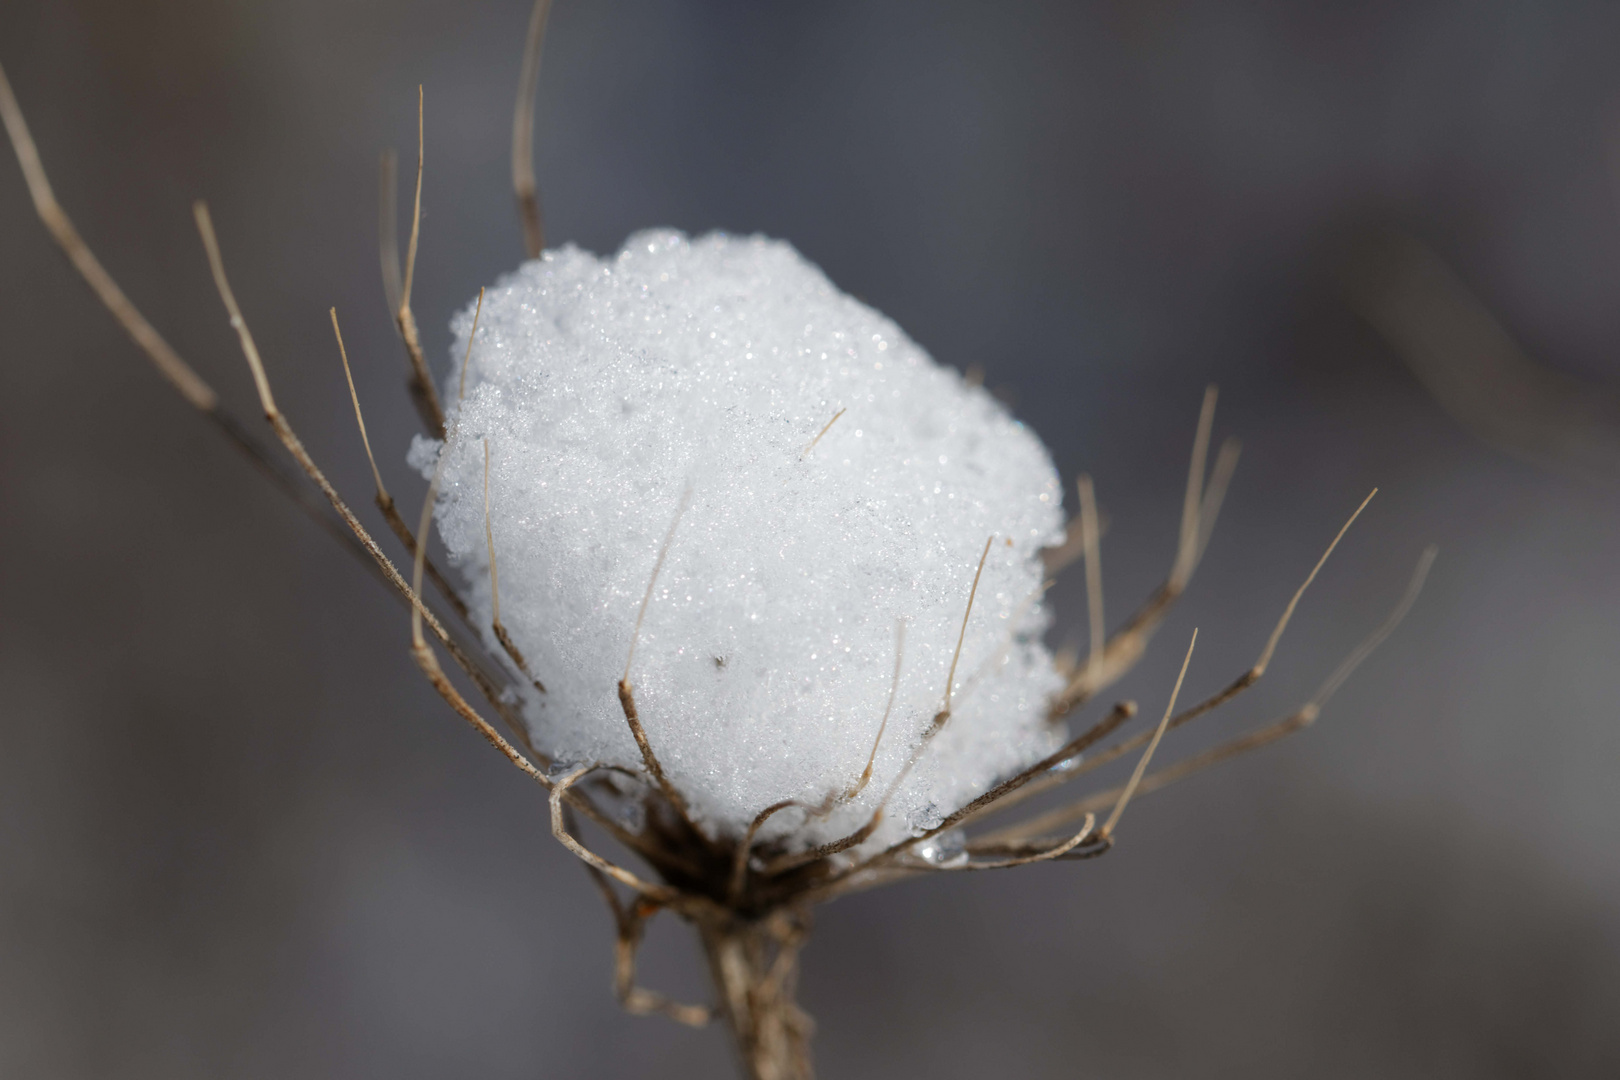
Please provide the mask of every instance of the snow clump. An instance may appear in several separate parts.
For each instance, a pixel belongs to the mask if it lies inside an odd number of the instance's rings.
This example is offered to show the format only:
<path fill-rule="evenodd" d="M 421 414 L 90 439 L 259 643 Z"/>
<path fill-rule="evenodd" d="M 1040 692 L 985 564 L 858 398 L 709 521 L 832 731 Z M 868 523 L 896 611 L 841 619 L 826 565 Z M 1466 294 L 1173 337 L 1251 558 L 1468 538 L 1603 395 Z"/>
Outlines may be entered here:
<path fill-rule="evenodd" d="M 525 687 L 520 705 L 536 746 L 559 762 L 643 767 L 616 694 L 643 594 L 685 491 L 691 493 L 648 606 L 629 678 L 651 746 L 705 831 L 737 837 L 762 808 L 788 797 L 815 804 L 853 784 L 865 766 L 891 693 L 899 621 L 906 623 L 899 681 L 871 781 L 856 800 L 817 820 L 796 809 L 774 816 L 764 836 L 793 832 L 802 845 L 840 836 L 867 820 L 940 711 L 976 565 L 993 535 L 956 671 L 951 716 L 888 805 L 875 845 L 933 826 L 948 812 L 1059 746 L 1067 732 L 1046 720 L 1046 704 L 1061 682 L 1044 643 L 1039 550 L 1062 540 L 1061 483 L 1041 442 L 987 393 L 939 365 L 885 316 L 842 293 L 788 244 L 759 237 L 637 233 L 610 259 L 566 246 L 525 264 L 486 293 L 444 464 L 435 520 L 453 561 L 466 575 L 474 618 L 487 629 L 492 613 L 484 514 L 485 447 L 502 622 L 545 692 Z M 473 305 L 458 314 L 445 401 L 455 403 Z M 441 444 L 419 439 L 410 459 L 429 474 Z"/>

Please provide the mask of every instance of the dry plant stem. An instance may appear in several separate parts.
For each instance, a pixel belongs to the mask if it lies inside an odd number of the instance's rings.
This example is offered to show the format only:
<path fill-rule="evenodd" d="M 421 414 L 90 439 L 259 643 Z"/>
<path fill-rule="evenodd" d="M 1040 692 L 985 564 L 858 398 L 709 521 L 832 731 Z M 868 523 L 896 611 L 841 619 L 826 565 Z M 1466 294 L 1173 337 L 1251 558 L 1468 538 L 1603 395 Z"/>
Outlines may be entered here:
<path fill-rule="evenodd" d="M 813 1080 L 809 1043 L 814 1023 L 795 1003 L 799 952 L 808 930 L 803 914 L 781 909 L 758 921 L 728 919 L 699 922 L 698 928 L 722 1013 L 731 1029 L 748 1080 Z"/>
<path fill-rule="evenodd" d="M 0 67 L 0 114 L 20 165 L 38 216 L 71 262 L 106 307 L 152 361 L 162 375 L 197 410 L 212 414 L 218 405 L 217 395 L 178 355 L 137 310 L 91 252 L 55 198 L 34 143 L 4 72 Z"/>
<path fill-rule="evenodd" d="M 1344 524 L 1290 600 L 1255 664 L 1222 690 L 1172 718 L 1170 724 L 1172 728 L 1178 727 L 1227 703 L 1255 684 L 1263 676 L 1300 601 L 1345 534 L 1378 491 L 1374 488 Z M 1147 736 L 1140 735 L 1088 760 L 1080 771 L 1089 771 L 1105 764 L 1141 745 Z"/>
<path fill-rule="evenodd" d="M 799 456 L 801 461 L 811 452 L 837 421 L 847 410 L 841 407 L 826 424 L 820 430 L 817 434 L 806 446 Z"/>
<path fill-rule="evenodd" d="M 228 283 L 211 221 L 205 203 L 194 204 L 194 212 L 216 285 L 249 364 L 266 418 L 283 444 L 307 475 L 319 488 L 388 581 L 411 606 L 413 620 L 426 620 L 435 635 L 504 720 L 522 737 L 522 727 L 501 702 L 499 692 L 487 676 L 453 640 L 435 614 L 421 601 L 419 591 L 408 584 L 316 465 L 274 402 L 267 376 L 255 344 Z"/>
<path fill-rule="evenodd" d="M 1306 704 L 1282 720 L 1216 746 L 1141 779 L 1138 794 L 1153 792 L 1213 765 L 1268 744 L 1312 724 L 1331 697 L 1356 668 L 1396 629 L 1417 598 L 1438 552 L 1433 545 L 1424 551 L 1401 599 L 1379 627 L 1360 644 L 1346 658 Z M 1113 789 L 1088 797 L 1004 829 L 979 837 L 967 845 L 969 852 L 998 851 L 1042 835 L 1109 804 L 1122 789 Z M 1176 718 L 1172 717 L 1167 726 L 1176 727 Z"/>
<path fill-rule="evenodd" d="M 882 854 L 886 855 L 903 850 L 952 828 L 970 823 L 985 809 L 993 806 L 998 809 L 1022 800 L 1022 793 L 1035 780 L 1066 764 L 1097 743 L 1105 739 L 1137 713 L 1136 702 L 1126 701 L 1118 704 L 1099 722 L 1052 754 L 979 796 L 948 816 L 937 826 L 915 837 L 898 843 Z"/>
<path fill-rule="evenodd" d="M 607 817 L 587 799 L 569 790 L 571 783 L 558 792 L 548 777 L 503 737 L 470 705 L 449 680 L 422 634 L 422 620 L 434 618 L 419 598 L 426 552 L 419 547 L 416 553 L 413 584 L 409 588 L 412 601 L 411 630 L 411 656 L 437 693 L 471 726 L 515 766 L 544 787 L 552 790 L 554 833 L 560 828 L 560 800 L 565 792 L 570 802 L 627 847 L 642 854 L 657 865 L 660 852 Z M 425 499 L 418 531 L 426 533 L 440 478 L 440 468 L 436 468 Z M 502 716 L 531 753 L 542 762 L 549 759 L 536 751 L 521 723 L 503 711 Z M 205 244 L 212 240 L 211 226 L 204 225 Z M 571 850 L 584 850 L 570 838 L 564 842 Z M 209 242 L 211 254 L 217 266 L 217 247 Z M 199 224 L 206 223 L 206 209 L 199 211 Z M 585 769 L 577 771 L 576 780 L 591 769 Z M 234 311 L 234 300 L 228 300 L 227 307 Z M 256 349 L 250 356 L 250 363 L 256 361 Z M 223 284 L 222 265 L 217 273 Z M 228 285 L 222 285 L 222 291 L 228 296 Z M 446 646 L 454 651 L 455 647 L 446 640 Z M 478 315 L 475 311 L 474 332 Z M 255 364 L 256 373 L 262 370 Z"/>
<path fill-rule="evenodd" d="M 0 67 L 0 112 L 41 220 L 102 303 L 181 395 L 217 425 L 224 435 L 307 514 L 408 603 L 414 598 L 398 573 L 325 480 L 279 413 L 271 421 L 278 435 L 306 473 L 315 482 L 343 522 L 335 521 L 295 478 L 274 462 L 265 449 L 219 406 L 216 393 L 184 363 L 136 309 L 102 267 L 56 201 L 22 114 Z M 433 619 L 434 629 L 462 667 L 498 709 L 498 690 Z M 256 378 L 267 395 L 269 385 Z M 223 269 L 217 269 L 216 280 L 223 280 Z M 256 363 L 256 352 L 249 356 Z"/>
<path fill-rule="evenodd" d="M 529 258 L 538 258 L 544 248 L 544 223 L 533 163 L 534 115 L 542 51 L 551 0 L 536 0 L 531 16 L 525 42 L 514 116 L 512 143 L 512 171 L 513 185 Z"/>
<path fill-rule="evenodd" d="M 1188 480 L 1176 555 L 1169 576 L 1154 594 L 1105 642 L 1100 663 L 1086 663 L 1049 705 L 1049 718 L 1057 721 L 1123 676 L 1141 657 L 1150 638 L 1187 585 L 1198 564 L 1218 514 L 1237 456 L 1236 443 L 1227 442 L 1217 460 L 1216 470 L 1206 487 L 1204 472 L 1216 401 L 1215 387 L 1206 390 L 1189 467 Z"/>
<path fill-rule="evenodd" d="M 412 399 L 430 435 L 442 440 L 446 433 L 444 414 L 421 347 L 418 328 L 410 305 L 419 239 L 424 151 L 423 112 L 424 108 L 423 91 L 419 85 L 418 114 L 418 152 L 415 197 L 412 224 L 398 309 L 395 313 L 396 324 L 406 349 L 412 372 L 408 385 Z"/>
<path fill-rule="evenodd" d="M 408 555 L 414 558 L 416 553 L 415 537 L 399 513 L 394 500 L 384 485 L 370 443 L 335 309 L 331 308 L 330 315 L 360 434 L 376 486 L 374 500 L 385 521 L 404 547 Z M 428 560 L 425 567 L 427 575 L 445 601 L 465 624 L 471 626 L 470 615 L 464 601 L 432 561 Z"/>
<path fill-rule="evenodd" d="M 1047 847 L 1021 854 L 1011 858 L 986 861 L 975 861 L 971 859 L 959 865 L 934 867 L 928 869 L 944 872 L 967 872 L 1012 869 L 1040 862 L 1066 858 L 1089 841 L 1093 844 L 1109 844 L 1106 838 L 1097 838 L 1094 834 L 1095 816 L 1088 814 L 1080 828 L 1075 834 L 1066 839 Z"/>
<path fill-rule="evenodd" d="M 671 887 L 646 881 L 589 850 L 574 837 L 567 827 L 563 812 L 563 800 L 573 787 L 591 773 L 600 769 L 600 765 L 587 765 L 574 769 L 554 782 L 545 781 L 551 789 L 550 805 L 552 830 L 556 839 L 581 860 L 651 901 L 681 909 L 688 909 L 696 900 L 685 896 Z"/>
<path fill-rule="evenodd" d="M 271 456 L 268 450 L 221 407 L 216 393 L 171 347 L 120 289 L 86 244 L 56 198 L 23 115 L 3 70 L 0 66 L 0 114 L 26 182 L 36 213 L 58 246 L 103 305 L 157 369 L 160 375 L 192 406 L 213 422 L 227 440 L 325 531 L 372 570 L 376 569 L 353 538 L 298 481 Z"/>
<path fill-rule="evenodd" d="M 653 591 L 682 517 L 688 507 L 692 492 L 688 484 L 662 544 L 639 609 L 628 652 L 624 673 L 617 688 L 622 710 L 647 770 L 670 805 L 697 836 L 705 836 L 693 821 L 685 798 L 666 775 L 649 741 L 638 714 L 629 677 L 640 632 Z"/>
<path fill-rule="evenodd" d="M 897 880 L 916 872 L 958 872 L 1008 869 L 1044 861 L 1095 857 L 1111 849 L 1113 842 L 1111 833 L 1162 736 L 1180 690 L 1196 639 L 1196 630 L 1156 736 L 1139 763 L 1133 783 L 1123 790 L 1105 831 L 1094 832 L 1095 816 L 1086 813 L 1080 830 L 1065 839 L 1027 840 L 985 848 L 971 843 L 965 846 L 970 859 L 958 865 L 934 865 L 912 859 L 905 862 L 910 847 L 957 825 L 1014 794 L 1020 786 L 1105 736 L 1136 711 L 1135 703 L 1123 702 L 1091 731 L 1030 768 L 960 808 L 935 828 L 897 843 L 866 860 L 835 874 L 800 897 L 801 903 L 818 903 Z M 1013 854 L 1013 858 L 973 862 L 972 854 Z"/>
<path fill-rule="evenodd" d="M 973 800 L 946 817 L 940 824 L 918 835 L 896 843 L 851 870 L 851 875 L 881 865 L 928 839 L 969 820 L 987 808 L 1007 799 L 1034 779 L 1073 758 L 1114 730 L 1137 712 L 1135 702 L 1123 702 L 1116 706 L 1107 717 L 1092 729 L 1051 755 Z M 1078 834 L 1016 859 L 998 863 L 972 864 L 957 868 L 939 867 L 929 869 L 999 869 L 1062 857 L 1086 840 L 1094 823 L 1088 820 Z M 1172 710 L 1181 684 L 1179 677 L 1169 703 Z M 1157 737 L 1143 756 L 1144 763 L 1151 757 L 1157 742 Z M 1098 833 L 1099 841 L 1108 842 L 1109 832 Z M 1117 821 L 1117 813 L 1110 821 L 1110 826 Z M 1190 644 L 1187 656 L 1189 662 L 1192 650 Z M 1184 677 L 1187 660 L 1181 673 Z"/>
<path fill-rule="evenodd" d="M 1301 598 L 1346 532 L 1376 493 L 1374 489 L 1341 528 L 1305 580 L 1293 595 L 1273 631 L 1257 663 L 1217 694 L 1170 718 L 1169 727 L 1174 729 L 1228 702 L 1256 683 L 1263 674 Z M 1080 763 L 1071 770 L 1035 781 L 1017 794 L 985 808 L 980 816 L 987 817 L 1010 808 L 1026 799 L 1057 787 L 1107 764 L 1141 746 L 1152 737 L 1150 733 L 1143 733 L 1106 749 Z"/>
<path fill-rule="evenodd" d="M 1077 491 L 1081 515 L 1081 530 L 1088 608 L 1090 653 L 1088 665 L 1100 669 L 1105 645 L 1104 603 L 1101 578 L 1099 539 L 1097 525 L 1097 511 L 1093 483 L 1090 475 L 1082 474 L 1077 480 Z"/>
<path fill-rule="evenodd" d="M 1131 798 L 1142 781 L 1145 771 L 1166 731 L 1175 707 L 1196 643 L 1198 632 L 1195 627 L 1186 654 L 1164 714 L 1124 790 L 1098 835 L 1104 841 L 1109 841 Z"/>
<path fill-rule="evenodd" d="M 616 933 L 614 979 L 615 994 L 623 1009 L 633 1015 L 662 1015 L 690 1027 L 705 1027 L 715 1015 L 711 1007 L 679 1003 L 659 993 L 637 986 L 635 979 L 636 954 L 647 923 L 662 909 L 658 904 L 635 897 L 627 903 L 621 902 L 606 874 L 587 862 L 585 869 L 601 893 L 614 920 Z"/>
<path fill-rule="evenodd" d="M 1172 575 L 1186 581 L 1193 571 L 1189 561 L 1196 556 L 1196 540 L 1199 530 L 1199 512 L 1204 482 L 1206 458 L 1218 396 L 1218 388 L 1213 385 L 1206 388 L 1199 419 L 1185 492 L 1177 559 Z"/>
<path fill-rule="evenodd" d="M 976 593 L 990 548 L 995 538 L 993 533 L 987 540 L 974 574 L 967 606 L 959 632 L 959 638 L 954 651 L 947 677 L 942 711 L 934 718 L 934 730 L 931 735 L 944 725 L 950 716 L 956 669 L 959 661 Z"/>

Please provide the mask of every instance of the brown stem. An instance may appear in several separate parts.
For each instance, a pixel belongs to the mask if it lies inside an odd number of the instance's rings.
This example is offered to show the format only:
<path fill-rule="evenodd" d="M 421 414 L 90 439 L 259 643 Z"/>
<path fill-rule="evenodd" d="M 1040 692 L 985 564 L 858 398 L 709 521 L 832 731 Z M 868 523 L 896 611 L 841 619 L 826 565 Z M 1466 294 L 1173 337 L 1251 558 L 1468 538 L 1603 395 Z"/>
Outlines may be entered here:
<path fill-rule="evenodd" d="M 779 911 L 762 920 L 701 921 L 698 927 L 715 988 L 719 1013 L 725 1017 L 732 1032 L 745 1076 L 751 1080 L 814 1080 L 809 1044 L 814 1022 L 795 1003 L 799 951 L 809 928 L 802 914 Z"/>

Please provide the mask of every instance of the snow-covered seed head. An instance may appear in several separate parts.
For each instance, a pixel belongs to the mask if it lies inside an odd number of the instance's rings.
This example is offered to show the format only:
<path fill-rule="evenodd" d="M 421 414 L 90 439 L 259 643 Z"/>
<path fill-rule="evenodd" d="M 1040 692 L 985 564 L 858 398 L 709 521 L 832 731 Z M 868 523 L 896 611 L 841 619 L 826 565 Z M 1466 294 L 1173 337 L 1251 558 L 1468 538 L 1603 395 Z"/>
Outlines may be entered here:
<path fill-rule="evenodd" d="M 788 799 L 805 805 L 773 816 L 762 833 L 808 847 L 849 833 L 889 798 L 873 846 L 925 830 L 1002 778 L 1054 751 L 1066 733 L 1045 712 L 1061 681 L 1043 644 L 1040 549 L 1062 540 L 1061 483 L 1041 442 L 988 394 L 935 362 L 887 318 L 841 292 L 787 244 L 762 238 L 638 233 L 611 259 L 564 247 L 527 264 L 487 291 L 440 480 L 436 520 L 481 626 L 494 623 L 488 552 L 498 552 L 501 623 L 545 692 L 520 679 L 523 714 L 536 746 L 564 766 L 595 762 L 643 770 L 617 691 L 622 677 L 633 686 L 639 719 L 665 773 L 702 829 L 714 837 L 741 837 L 762 809 Z M 472 307 L 458 317 L 447 401 L 456 400 Z M 638 633 L 635 628 L 650 578 L 688 492 Z M 441 446 L 423 439 L 413 450 L 414 464 L 430 472 Z M 981 557 L 984 567 L 964 634 L 963 614 Z"/>

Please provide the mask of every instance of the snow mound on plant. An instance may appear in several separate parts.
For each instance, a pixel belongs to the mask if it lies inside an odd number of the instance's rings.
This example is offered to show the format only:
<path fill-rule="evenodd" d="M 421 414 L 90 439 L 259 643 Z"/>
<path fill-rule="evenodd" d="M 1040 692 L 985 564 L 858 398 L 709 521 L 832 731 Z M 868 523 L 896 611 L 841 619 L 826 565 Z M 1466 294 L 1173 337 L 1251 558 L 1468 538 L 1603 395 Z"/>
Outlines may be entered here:
<path fill-rule="evenodd" d="M 492 614 L 484 514 L 485 446 L 502 621 L 546 692 L 524 689 L 521 706 L 536 745 L 558 762 L 642 767 L 616 693 L 645 589 L 685 492 L 691 491 L 645 616 L 629 679 L 651 746 L 707 831 L 737 836 L 763 807 L 788 798 L 816 804 L 860 777 L 885 713 L 896 663 L 897 622 L 906 624 L 899 680 L 871 780 L 859 797 L 821 820 L 794 809 L 777 815 L 767 833 L 791 830 L 818 841 L 841 835 L 867 819 L 940 712 L 976 565 L 993 535 L 957 667 L 951 716 L 889 803 L 876 844 L 922 828 L 1058 746 L 1066 732 L 1045 720 L 1045 704 L 1060 682 L 1044 644 L 1039 549 L 1062 539 L 1061 484 L 1043 445 L 989 395 L 935 362 L 886 317 L 841 292 L 788 244 L 759 237 L 637 233 L 610 259 L 566 246 L 524 265 L 486 293 L 442 474 L 436 521 L 453 560 L 467 576 L 474 617 L 487 628 Z M 474 308 L 459 313 L 446 401 L 454 403 Z M 440 444 L 419 442 L 411 460 L 430 473 Z"/>

